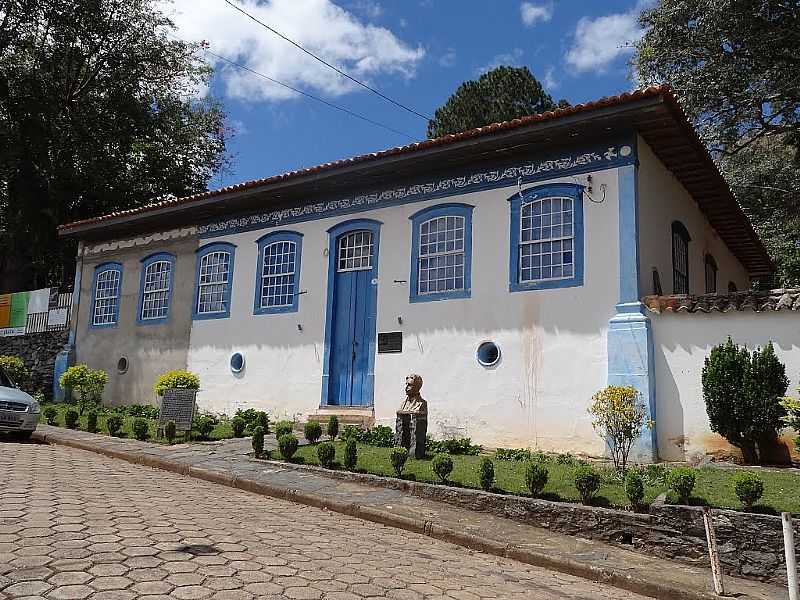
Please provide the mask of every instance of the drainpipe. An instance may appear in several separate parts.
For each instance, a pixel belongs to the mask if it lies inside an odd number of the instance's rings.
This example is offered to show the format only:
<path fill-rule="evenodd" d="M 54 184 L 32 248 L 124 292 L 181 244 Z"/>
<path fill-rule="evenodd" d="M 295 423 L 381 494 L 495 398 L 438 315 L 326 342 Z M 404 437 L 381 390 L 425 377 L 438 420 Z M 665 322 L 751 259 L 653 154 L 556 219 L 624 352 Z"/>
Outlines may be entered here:
<path fill-rule="evenodd" d="M 62 374 L 75 362 L 75 343 L 80 311 L 80 304 L 84 245 L 83 241 L 79 241 L 76 258 L 76 265 L 70 315 L 70 322 L 68 340 L 60 352 L 56 355 L 54 365 L 53 392 L 53 399 L 57 402 L 64 402 L 64 391 L 61 387 L 59 381 Z"/>

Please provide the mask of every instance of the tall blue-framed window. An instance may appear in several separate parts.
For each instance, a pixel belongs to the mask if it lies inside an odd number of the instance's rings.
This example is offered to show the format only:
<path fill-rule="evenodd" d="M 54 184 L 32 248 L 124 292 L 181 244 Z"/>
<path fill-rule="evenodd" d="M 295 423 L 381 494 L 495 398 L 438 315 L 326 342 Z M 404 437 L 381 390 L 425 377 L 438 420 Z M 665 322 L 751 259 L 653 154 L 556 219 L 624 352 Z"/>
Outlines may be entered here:
<path fill-rule="evenodd" d="M 470 297 L 471 291 L 472 215 L 473 206 L 457 203 L 448 203 L 434 206 L 419 211 L 410 217 L 412 224 L 412 247 L 410 289 L 410 302 L 417 302 Z"/>
<path fill-rule="evenodd" d="M 142 266 L 140 284 L 138 323 L 143 324 L 156 324 L 166 322 L 169 317 L 174 277 L 175 255 L 164 252 L 160 252 L 148 256 L 141 260 Z"/>
<path fill-rule="evenodd" d="M 90 326 L 94 328 L 112 327 L 116 326 L 118 322 L 123 270 L 122 265 L 116 262 L 108 262 L 98 265 L 95 270 L 92 287 L 93 293 L 93 299 L 91 307 L 91 315 Z"/>
<path fill-rule="evenodd" d="M 691 239 L 685 226 L 679 221 L 672 222 L 672 252 L 673 274 L 673 294 L 689 294 L 689 243 Z"/>
<path fill-rule="evenodd" d="M 584 247 L 582 186 L 573 184 L 550 184 L 530 188 L 511 197 L 509 283 L 510 292 L 518 291 L 583 286 Z"/>
<path fill-rule="evenodd" d="M 256 272 L 254 306 L 254 314 L 266 314 L 292 312 L 298 311 L 298 306 L 302 245 L 302 234 L 290 231 L 278 231 L 266 235 L 257 240 L 258 250 L 258 267 Z"/>
<path fill-rule="evenodd" d="M 207 244 L 197 250 L 196 261 L 196 279 L 193 306 L 193 318 L 197 320 L 224 318 L 229 317 L 233 276 L 235 252 L 235 245 L 224 242 Z"/>

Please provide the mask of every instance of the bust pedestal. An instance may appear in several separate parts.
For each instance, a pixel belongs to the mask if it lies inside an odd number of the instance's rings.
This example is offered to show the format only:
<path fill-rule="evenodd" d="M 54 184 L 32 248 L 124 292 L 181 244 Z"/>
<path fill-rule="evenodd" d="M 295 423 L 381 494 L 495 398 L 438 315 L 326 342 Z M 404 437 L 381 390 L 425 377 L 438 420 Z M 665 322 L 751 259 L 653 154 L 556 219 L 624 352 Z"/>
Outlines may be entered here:
<path fill-rule="evenodd" d="M 396 416 L 395 445 L 403 447 L 409 451 L 409 455 L 419 459 L 424 458 L 425 454 L 425 446 L 427 431 L 427 415 L 419 413 L 404 413 L 398 412 Z"/>

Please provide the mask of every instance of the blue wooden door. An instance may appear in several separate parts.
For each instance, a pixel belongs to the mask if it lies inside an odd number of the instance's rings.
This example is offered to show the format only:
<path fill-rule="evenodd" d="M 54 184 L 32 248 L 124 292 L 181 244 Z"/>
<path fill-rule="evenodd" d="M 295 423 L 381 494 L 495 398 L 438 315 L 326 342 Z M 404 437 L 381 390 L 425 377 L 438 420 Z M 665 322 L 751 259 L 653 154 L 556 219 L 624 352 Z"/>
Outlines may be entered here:
<path fill-rule="evenodd" d="M 372 404 L 372 379 L 369 375 L 370 363 L 370 354 L 373 350 L 372 339 L 375 335 L 374 311 L 374 289 L 373 280 L 377 262 L 377 251 L 372 231 L 360 230 L 343 234 L 337 240 L 333 297 L 332 307 L 330 372 L 328 405 L 356 406 Z"/>

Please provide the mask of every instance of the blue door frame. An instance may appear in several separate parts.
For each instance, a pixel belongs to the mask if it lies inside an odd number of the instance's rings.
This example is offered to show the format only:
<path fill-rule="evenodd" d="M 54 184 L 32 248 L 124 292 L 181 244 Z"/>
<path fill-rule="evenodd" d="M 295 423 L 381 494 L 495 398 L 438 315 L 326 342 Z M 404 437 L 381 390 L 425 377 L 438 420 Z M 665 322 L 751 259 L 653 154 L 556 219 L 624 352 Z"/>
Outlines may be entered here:
<path fill-rule="evenodd" d="M 321 405 L 374 406 L 374 367 L 376 351 L 377 280 L 381 222 L 369 219 L 355 219 L 340 223 L 329 229 L 328 270 L 322 393 Z M 372 255 L 371 268 L 340 272 L 337 261 L 340 240 L 345 236 L 358 231 L 370 232 L 372 236 Z"/>

